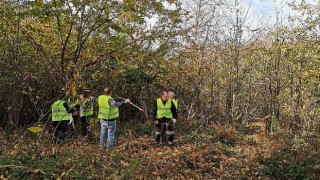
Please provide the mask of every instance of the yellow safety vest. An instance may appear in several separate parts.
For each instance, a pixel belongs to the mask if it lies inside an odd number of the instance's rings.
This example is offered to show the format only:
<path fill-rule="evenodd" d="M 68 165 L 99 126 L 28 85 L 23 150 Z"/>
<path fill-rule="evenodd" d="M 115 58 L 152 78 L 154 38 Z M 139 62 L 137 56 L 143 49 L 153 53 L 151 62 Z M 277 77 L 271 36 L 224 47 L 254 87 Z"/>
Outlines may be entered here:
<path fill-rule="evenodd" d="M 173 103 L 174 104 L 176 109 L 178 109 L 178 100 L 176 99 L 171 99 Z"/>
<path fill-rule="evenodd" d="M 83 109 L 83 116 L 88 116 L 93 115 L 93 106 L 92 102 L 90 98 L 87 98 L 83 101 L 82 101 L 81 105 Z"/>
<path fill-rule="evenodd" d="M 102 95 L 100 95 L 98 100 L 99 108 L 99 113 L 98 117 L 99 119 L 103 119 L 107 120 L 114 119 L 120 116 L 119 115 L 118 107 L 112 106 L 109 105 L 109 99 L 111 98 L 110 96 Z"/>
<path fill-rule="evenodd" d="M 58 100 L 51 106 L 52 112 L 52 121 L 57 121 L 70 120 L 70 113 L 68 113 L 66 109 L 63 105 L 65 101 L 59 100 Z"/>
<path fill-rule="evenodd" d="M 172 102 L 171 104 L 171 99 L 168 100 L 165 105 L 163 103 L 160 97 L 159 99 L 158 97 L 157 102 L 157 113 L 156 118 L 159 119 L 160 119 L 164 117 L 170 119 L 168 118 L 173 118 L 173 115 L 171 110 Z"/>

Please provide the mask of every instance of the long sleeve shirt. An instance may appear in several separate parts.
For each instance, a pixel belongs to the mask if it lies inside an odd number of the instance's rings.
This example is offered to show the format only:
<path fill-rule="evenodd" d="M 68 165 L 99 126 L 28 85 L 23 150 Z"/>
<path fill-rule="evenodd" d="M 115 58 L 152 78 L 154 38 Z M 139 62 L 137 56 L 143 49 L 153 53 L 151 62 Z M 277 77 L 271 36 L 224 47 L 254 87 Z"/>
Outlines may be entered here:
<path fill-rule="evenodd" d="M 177 109 L 176 109 L 174 104 L 171 100 L 171 111 L 173 115 L 173 119 L 177 119 Z M 157 106 L 157 101 L 155 101 L 154 106 L 155 107 L 153 112 L 155 113 L 153 115 L 155 121 L 156 119 L 158 107 Z M 163 101 L 164 106 L 168 101 Z"/>
<path fill-rule="evenodd" d="M 69 104 L 66 102 L 64 102 L 63 105 L 66 109 L 68 113 L 72 113 L 77 109 L 75 108 L 70 108 Z"/>
<path fill-rule="evenodd" d="M 117 102 L 113 99 L 115 98 L 110 98 L 108 101 L 109 104 L 113 106 L 118 107 L 123 106 L 121 105 L 125 104 L 125 101 Z"/>
<path fill-rule="evenodd" d="M 109 105 L 116 106 L 114 107 L 119 107 L 123 105 L 124 103 L 125 105 L 125 101 L 117 102 L 113 99 L 115 98 L 110 98 L 108 101 Z M 98 102 L 98 98 L 93 97 L 93 102 L 99 103 Z"/>

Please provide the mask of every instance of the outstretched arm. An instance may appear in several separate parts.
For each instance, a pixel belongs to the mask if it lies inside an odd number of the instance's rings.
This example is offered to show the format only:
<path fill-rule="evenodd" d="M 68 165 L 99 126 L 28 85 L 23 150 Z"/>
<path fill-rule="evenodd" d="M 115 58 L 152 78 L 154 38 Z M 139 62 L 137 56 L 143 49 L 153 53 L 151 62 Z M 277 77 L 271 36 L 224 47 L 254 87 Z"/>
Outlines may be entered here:
<path fill-rule="evenodd" d="M 77 109 L 75 108 L 79 106 L 77 104 L 74 108 L 70 108 L 69 104 L 66 102 L 64 102 L 63 105 L 66 109 L 68 113 L 72 113 Z"/>
<path fill-rule="evenodd" d="M 109 102 L 109 104 L 113 106 L 118 107 L 123 106 L 121 105 L 125 104 L 125 101 L 117 102 L 113 99 L 115 98 L 110 98 L 108 102 Z"/>

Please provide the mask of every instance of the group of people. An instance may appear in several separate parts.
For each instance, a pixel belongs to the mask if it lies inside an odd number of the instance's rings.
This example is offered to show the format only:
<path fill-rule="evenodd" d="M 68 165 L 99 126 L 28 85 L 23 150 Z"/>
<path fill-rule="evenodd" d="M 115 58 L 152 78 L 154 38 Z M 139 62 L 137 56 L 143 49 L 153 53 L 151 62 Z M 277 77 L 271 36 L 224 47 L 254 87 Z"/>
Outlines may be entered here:
<path fill-rule="evenodd" d="M 83 137 L 87 136 L 88 132 L 89 121 L 89 117 L 93 115 L 93 100 L 86 92 L 79 94 L 79 98 L 69 97 L 66 101 L 59 98 L 54 103 L 51 107 L 52 111 L 52 121 L 54 129 L 53 140 L 57 143 L 62 143 L 69 133 L 74 131 L 76 122 L 77 124 L 80 119 L 81 123 L 81 131 Z M 63 88 L 61 91 L 61 95 L 65 94 Z"/>
<path fill-rule="evenodd" d="M 86 93 L 80 94 L 79 98 L 74 101 L 69 101 L 69 102 L 59 99 L 52 104 L 52 119 L 54 130 L 53 138 L 55 143 L 62 143 L 69 131 L 74 128 L 74 122 L 79 116 L 81 121 L 81 128 L 82 136 L 87 136 L 87 134 L 89 123 L 89 119 L 93 114 L 93 107 L 94 103 L 98 103 L 99 107 L 98 113 L 98 117 L 100 120 L 101 129 L 100 134 L 100 144 L 101 150 L 110 149 L 113 145 L 115 136 L 117 120 L 119 116 L 119 110 L 118 108 L 130 102 L 130 99 L 125 99 L 122 101 L 116 102 L 112 96 L 112 90 L 109 88 L 104 88 L 103 92 L 104 93 L 97 98 L 90 96 Z M 156 131 L 155 143 L 157 147 L 162 143 L 168 143 L 168 145 L 173 145 L 174 135 L 173 129 L 177 119 L 178 113 L 178 100 L 176 100 L 173 92 L 164 90 L 160 98 L 157 99 L 154 105 L 153 115 Z"/>

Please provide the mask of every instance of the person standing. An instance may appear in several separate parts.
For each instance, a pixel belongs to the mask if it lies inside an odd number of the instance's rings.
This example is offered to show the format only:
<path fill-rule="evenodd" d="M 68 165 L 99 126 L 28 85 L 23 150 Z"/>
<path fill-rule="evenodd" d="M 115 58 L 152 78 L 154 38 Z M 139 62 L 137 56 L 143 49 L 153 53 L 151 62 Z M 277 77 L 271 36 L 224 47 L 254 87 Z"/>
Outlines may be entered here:
<path fill-rule="evenodd" d="M 71 108 L 75 108 L 75 111 L 72 112 L 72 120 L 70 124 L 69 123 L 70 129 L 70 131 L 73 132 L 75 131 L 75 127 L 78 123 L 79 118 L 80 116 L 79 112 L 80 108 L 80 104 L 79 101 L 80 103 L 78 96 L 71 96 L 68 98 L 68 102 Z"/>
<path fill-rule="evenodd" d="M 156 129 L 156 137 L 155 141 L 157 146 L 160 145 L 160 140 L 162 139 L 163 144 L 164 143 L 168 140 L 168 145 L 173 145 L 174 135 L 173 128 L 177 118 L 177 113 L 176 108 L 174 104 L 170 98 L 169 100 L 169 92 L 165 90 L 164 90 L 161 97 L 156 100 L 155 108 L 154 113 Z M 166 135 L 168 135 L 168 139 L 166 139 Z"/>
<path fill-rule="evenodd" d="M 82 133 L 81 133 L 83 137 L 86 137 L 88 132 L 88 127 L 90 122 L 90 118 L 93 114 L 93 105 L 92 98 L 88 97 L 89 96 L 85 93 L 84 93 L 80 95 L 80 109 L 79 114 L 80 112 L 81 130 Z"/>
<path fill-rule="evenodd" d="M 116 121 L 119 116 L 119 112 L 118 108 L 126 103 L 130 102 L 130 100 L 129 99 L 125 99 L 125 100 L 121 102 L 117 102 L 111 97 L 112 93 L 111 89 L 107 87 L 108 88 L 104 88 L 103 95 L 98 96 L 99 112 L 98 117 L 100 120 L 101 127 L 100 140 L 100 146 L 101 150 L 105 149 L 106 138 L 107 140 L 107 149 L 110 149 L 113 145 L 115 132 L 116 130 Z"/>
<path fill-rule="evenodd" d="M 167 94 L 169 95 L 169 99 L 171 99 L 171 100 L 175 106 L 175 107 L 177 111 L 177 115 L 178 113 L 178 106 L 179 104 L 178 99 L 175 98 L 175 94 L 171 91 Z"/>
<path fill-rule="evenodd" d="M 69 122 L 70 122 L 71 114 L 72 113 L 75 111 L 76 111 L 76 107 L 72 108 L 70 108 L 69 104 L 65 101 L 58 99 L 53 103 L 52 107 L 51 105 L 52 115 L 52 121 L 54 128 L 54 133 L 53 138 L 54 142 L 59 144 L 63 142 L 63 141 L 66 137 L 68 132 Z M 65 90 L 60 90 L 63 91 Z"/>

